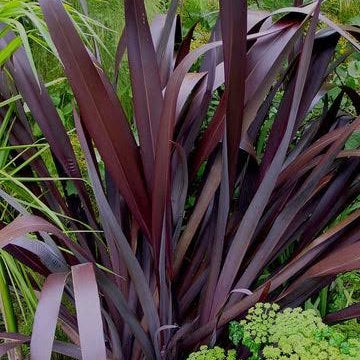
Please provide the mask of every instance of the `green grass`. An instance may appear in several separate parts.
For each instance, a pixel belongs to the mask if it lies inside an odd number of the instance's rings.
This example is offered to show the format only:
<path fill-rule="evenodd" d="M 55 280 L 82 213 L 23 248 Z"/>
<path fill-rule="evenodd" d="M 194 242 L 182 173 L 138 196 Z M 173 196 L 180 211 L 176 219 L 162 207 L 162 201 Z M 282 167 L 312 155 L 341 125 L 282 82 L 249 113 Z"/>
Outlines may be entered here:
<path fill-rule="evenodd" d="M 322 11 L 332 18 L 334 20 L 341 23 L 349 23 L 358 16 L 357 24 L 360 23 L 360 0 L 323 0 Z M 294 1 L 292 0 L 249 0 L 249 5 L 253 8 L 258 8 L 271 11 L 276 9 L 293 5 Z M 304 0 L 304 4 L 310 2 L 310 0 Z"/>
<path fill-rule="evenodd" d="M 358 25 L 360 24 L 360 0 L 324 0 L 323 10 L 334 19 L 341 23 L 347 24 L 348 23 L 354 23 Z"/>

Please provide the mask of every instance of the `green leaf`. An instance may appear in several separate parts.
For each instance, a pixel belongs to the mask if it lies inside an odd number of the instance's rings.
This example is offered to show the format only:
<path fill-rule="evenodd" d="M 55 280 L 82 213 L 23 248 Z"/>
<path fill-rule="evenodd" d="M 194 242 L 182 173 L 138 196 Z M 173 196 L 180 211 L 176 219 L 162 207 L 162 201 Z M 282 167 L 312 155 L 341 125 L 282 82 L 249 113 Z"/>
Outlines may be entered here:
<path fill-rule="evenodd" d="M 360 78 L 360 62 L 358 61 L 352 61 L 351 63 L 350 61 L 348 68 L 348 72 L 350 76 L 356 78 Z"/>
<path fill-rule="evenodd" d="M 360 147 L 360 131 L 353 133 L 348 140 L 345 145 L 345 149 L 349 150 L 352 149 L 356 149 Z"/>
<path fill-rule="evenodd" d="M 12 55 L 17 49 L 21 46 L 22 42 L 20 37 L 15 37 L 14 39 L 10 41 L 6 47 L 1 50 L 0 51 L 0 66 L 2 66 Z"/>
<path fill-rule="evenodd" d="M 348 22 L 353 25 L 360 26 L 360 15 L 359 15 L 357 16 L 356 16 L 350 19 Z"/>

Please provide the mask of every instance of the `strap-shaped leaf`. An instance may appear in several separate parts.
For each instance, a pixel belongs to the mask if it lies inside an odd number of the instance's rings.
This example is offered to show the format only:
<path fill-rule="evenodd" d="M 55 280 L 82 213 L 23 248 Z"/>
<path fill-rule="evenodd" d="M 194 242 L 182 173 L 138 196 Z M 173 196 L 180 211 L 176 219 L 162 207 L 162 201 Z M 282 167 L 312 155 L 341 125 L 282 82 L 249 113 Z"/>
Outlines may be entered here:
<path fill-rule="evenodd" d="M 360 317 L 360 304 L 353 304 L 339 311 L 332 313 L 328 314 L 323 320 L 327 323 L 335 323 L 347 320 L 358 318 Z"/>
<path fill-rule="evenodd" d="M 76 310 L 78 322 L 81 350 L 83 360 L 106 360 L 106 353 L 104 333 L 101 312 L 99 294 L 94 269 L 91 263 L 77 265 L 72 267 L 72 274 L 74 290 Z"/>
<path fill-rule="evenodd" d="M 291 109 L 285 134 L 282 140 L 278 150 L 265 176 L 251 202 L 242 220 L 229 249 L 220 275 L 214 297 L 213 308 L 212 315 L 216 314 L 223 305 L 232 288 L 236 276 L 255 231 L 258 222 L 269 200 L 276 183 L 277 178 L 281 170 L 292 136 L 297 114 L 300 106 L 301 97 L 303 92 L 311 58 L 311 52 L 314 40 L 320 5 L 320 0 L 317 5 L 315 14 L 305 41 L 301 58 L 298 69 L 294 94 L 294 100 L 291 104 Z M 234 288 L 247 288 L 248 286 L 238 282 Z M 229 163 L 232 158 L 229 157 Z"/>
<path fill-rule="evenodd" d="M 139 134 L 142 160 L 149 188 L 152 188 L 156 143 L 163 102 L 162 91 L 156 55 L 151 35 L 143 0 L 125 0 L 125 7 L 126 31 L 129 64 L 131 77 L 134 106 L 135 119 Z"/>
<path fill-rule="evenodd" d="M 22 335 L 14 333 L 0 333 L 0 338 L 11 342 L 0 343 L 0 357 L 4 356 L 7 352 L 20 346 L 23 344 L 30 342 L 30 336 Z M 76 345 L 55 340 L 53 346 L 53 352 L 61 354 L 71 358 L 82 360 L 80 348 Z"/>
<path fill-rule="evenodd" d="M 114 251 L 119 250 L 120 255 L 131 277 L 148 323 L 153 340 L 155 340 L 155 333 L 160 325 L 153 298 L 143 272 L 138 261 L 129 244 L 113 212 L 112 211 L 106 198 L 95 166 L 87 140 L 78 115 L 75 112 L 75 122 L 79 137 L 80 143 L 84 151 L 90 176 L 94 189 L 94 193 L 98 203 L 104 231 L 110 242 L 116 244 L 115 248 L 111 247 L 110 251 Z M 115 303 L 121 315 L 128 323 L 135 336 L 141 345 L 148 359 L 153 359 L 153 350 L 146 335 L 134 316 L 130 311 L 121 292 L 118 291 L 117 299 Z M 100 284 L 108 294 L 116 294 L 117 288 L 113 289 L 113 283 L 105 285 L 103 279 Z"/>
<path fill-rule="evenodd" d="M 220 185 L 221 177 L 221 158 L 222 157 L 218 156 L 215 161 L 210 171 L 209 175 L 200 195 L 197 203 L 188 222 L 187 226 L 185 230 L 182 234 L 176 247 L 174 259 L 174 272 L 176 276 L 180 270 L 181 266 L 187 250 L 190 245 L 193 238 L 198 229 L 200 224 L 211 201 L 214 197 L 215 193 Z"/>
<path fill-rule="evenodd" d="M 55 333 L 58 317 L 60 307 L 64 288 L 68 273 L 50 274 L 44 284 L 41 292 L 39 302 L 36 310 L 32 332 L 30 347 L 30 354 L 31 360 L 50 360 L 52 352 Z"/>
<path fill-rule="evenodd" d="M 173 60 L 175 40 L 175 36 L 176 16 L 178 7 L 180 0 L 172 0 L 169 7 L 169 10 L 166 16 L 163 27 L 161 28 L 161 32 L 157 41 L 157 60 L 159 65 L 161 82 L 164 89 L 168 81 L 171 72 L 173 67 Z"/>
<path fill-rule="evenodd" d="M 222 42 L 215 42 L 201 47 L 188 54 L 184 59 L 177 67 L 171 76 L 165 92 L 163 110 L 161 116 L 155 159 L 155 169 L 154 184 L 152 196 L 152 239 L 155 249 L 155 258 L 157 263 L 159 258 L 160 242 L 162 232 L 164 216 L 164 211 L 167 207 L 168 203 L 168 192 L 170 169 L 170 149 L 175 123 L 177 101 L 182 82 L 186 74 L 197 59 L 205 53 L 222 45 Z"/>
<path fill-rule="evenodd" d="M 110 87 L 104 84 L 104 80 L 99 73 L 68 16 L 59 0 L 49 1 L 41 0 L 40 4 L 44 13 L 46 22 L 53 40 L 64 66 L 65 71 L 68 77 L 78 104 L 83 122 L 94 141 L 108 169 L 118 188 L 126 200 L 129 207 L 146 234 L 149 234 L 149 203 L 141 165 L 139 153 L 129 127 L 125 114 L 115 93 Z"/>
<path fill-rule="evenodd" d="M 20 49 L 14 56 L 13 62 L 13 66 L 10 66 L 11 72 L 16 82 L 17 87 L 27 105 L 28 105 L 34 117 L 38 123 L 46 139 L 49 143 L 56 158 L 59 162 L 68 176 L 74 178 L 81 179 L 81 174 L 72 145 L 56 109 L 43 83 L 38 81 L 35 77 L 25 53 L 24 49 Z M 89 223 L 94 223 L 94 216 L 89 196 L 82 181 L 74 181 L 88 218 Z M 51 117 L 51 123 L 49 120 Z"/>
<path fill-rule="evenodd" d="M 242 132 L 242 127 L 244 110 L 245 92 L 246 68 L 247 58 L 246 60 L 247 44 L 247 1 L 241 1 L 225 0 L 220 2 L 220 10 L 224 57 L 225 71 L 225 86 L 227 94 L 226 118 L 226 122 L 228 146 L 229 170 L 229 190 L 232 195 L 232 193 L 235 182 L 238 154 Z M 236 37 L 237 41 L 233 41 Z"/>
<path fill-rule="evenodd" d="M 4 228 L 0 230 L 0 248 L 4 248 L 6 246 L 10 244 L 15 240 L 33 232 L 46 232 L 51 233 L 60 239 L 63 243 L 66 246 L 74 252 L 80 261 L 84 261 L 86 258 L 89 262 L 91 259 L 85 251 L 76 243 L 71 240 L 66 236 L 56 227 L 47 221 L 39 217 L 32 215 L 25 215 L 17 218 L 12 222 Z"/>

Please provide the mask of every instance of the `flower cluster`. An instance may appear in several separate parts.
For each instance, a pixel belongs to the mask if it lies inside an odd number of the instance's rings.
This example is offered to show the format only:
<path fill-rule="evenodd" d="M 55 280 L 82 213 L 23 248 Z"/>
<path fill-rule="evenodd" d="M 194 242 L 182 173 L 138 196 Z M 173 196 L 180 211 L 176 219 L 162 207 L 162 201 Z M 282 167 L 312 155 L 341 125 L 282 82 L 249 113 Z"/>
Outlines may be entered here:
<path fill-rule="evenodd" d="M 206 346 L 201 346 L 199 351 L 191 353 L 187 359 L 188 360 L 236 360 L 236 351 L 234 350 L 229 350 L 227 351 L 222 348 L 219 347 L 209 348 Z"/>
<path fill-rule="evenodd" d="M 258 355 L 263 344 L 268 344 L 270 332 L 275 323 L 280 308 L 277 304 L 259 303 L 254 307 L 249 309 L 248 313 L 245 319 L 240 322 L 231 322 L 229 329 L 229 337 L 236 347 L 241 344 L 247 347 L 252 353 L 250 360 L 256 360 L 261 358 Z"/>
<path fill-rule="evenodd" d="M 328 326 L 322 322 L 315 310 L 308 310 L 305 311 L 300 308 L 292 309 L 288 308 L 281 312 L 278 305 L 266 303 L 267 304 L 259 303 L 256 306 L 250 309 L 245 319 L 240 322 L 232 322 L 230 325 L 230 339 L 235 346 L 244 345 L 252 352 L 251 360 L 258 360 L 262 359 L 271 360 L 360 360 L 360 342 L 357 338 L 352 338 L 338 328 Z"/>

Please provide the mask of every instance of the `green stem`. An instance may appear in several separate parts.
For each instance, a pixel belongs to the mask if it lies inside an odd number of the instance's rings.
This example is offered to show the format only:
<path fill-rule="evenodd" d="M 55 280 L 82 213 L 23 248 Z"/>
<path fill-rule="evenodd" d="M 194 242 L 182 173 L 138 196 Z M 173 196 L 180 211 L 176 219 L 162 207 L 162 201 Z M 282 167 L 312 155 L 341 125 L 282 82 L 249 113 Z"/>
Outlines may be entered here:
<path fill-rule="evenodd" d="M 5 324 L 6 330 L 9 332 L 18 332 L 18 329 L 14 309 L 12 305 L 12 301 L 6 276 L 5 271 L 3 260 L 0 257 L 0 294 L 2 309 L 3 316 Z"/>
<path fill-rule="evenodd" d="M 328 293 L 329 288 L 328 286 L 324 288 L 320 291 L 320 301 L 319 308 L 321 316 L 323 317 L 326 315 L 327 311 L 327 307 Z"/>

